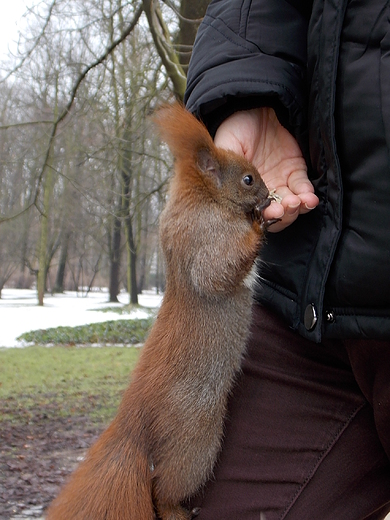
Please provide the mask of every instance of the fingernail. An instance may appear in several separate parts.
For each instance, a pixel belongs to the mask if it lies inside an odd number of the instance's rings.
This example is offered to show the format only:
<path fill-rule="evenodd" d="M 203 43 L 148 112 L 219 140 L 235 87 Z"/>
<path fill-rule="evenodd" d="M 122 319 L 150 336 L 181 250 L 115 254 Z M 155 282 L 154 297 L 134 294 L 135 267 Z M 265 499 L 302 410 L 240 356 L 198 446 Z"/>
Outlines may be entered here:
<path fill-rule="evenodd" d="M 288 205 L 286 209 L 288 214 L 294 214 L 298 209 L 300 205 L 300 203 L 296 204 L 298 205 Z"/>
<path fill-rule="evenodd" d="M 317 206 L 309 207 L 311 206 L 307 206 L 309 205 L 305 203 L 305 206 L 307 210 L 312 210 Z"/>

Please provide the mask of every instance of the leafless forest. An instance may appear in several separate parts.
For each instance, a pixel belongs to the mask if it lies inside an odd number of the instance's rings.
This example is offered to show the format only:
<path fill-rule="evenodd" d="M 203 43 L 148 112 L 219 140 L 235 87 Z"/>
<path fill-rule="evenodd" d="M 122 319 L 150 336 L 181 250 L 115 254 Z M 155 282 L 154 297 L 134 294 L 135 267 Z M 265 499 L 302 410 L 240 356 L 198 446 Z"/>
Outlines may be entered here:
<path fill-rule="evenodd" d="M 19 40 L 18 52 L 0 65 L 0 290 L 6 285 L 23 288 L 36 286 L 39 305 L 44 303 L 45 291 L 83 290 L 98 286 L 109 287 L 110 301 L 116 301 L 120 289 L 127 288 L 132 303 L 137 303 L 137 293 L 148 287 L 163 288 L 163 268 L 159 252 L 157 234 L 158 217 L 164 202 L 172 161 L 167 149 L 159 143 L 148 117 L 160 103 L 184 97 L 186 70 L 196 32 L 209 0 L 43 0 L 26 13 Z"/>

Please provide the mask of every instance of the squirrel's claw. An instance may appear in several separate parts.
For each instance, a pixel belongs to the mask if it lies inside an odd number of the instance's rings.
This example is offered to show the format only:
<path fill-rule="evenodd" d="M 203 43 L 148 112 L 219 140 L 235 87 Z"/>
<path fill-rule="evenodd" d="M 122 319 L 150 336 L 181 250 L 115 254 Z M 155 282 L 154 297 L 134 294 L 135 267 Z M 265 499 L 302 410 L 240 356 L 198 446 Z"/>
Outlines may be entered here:
<path fill-rule="evenodd" d="M 269 227 L 278 222 L 282 220 L 281 218 L 273 218 L 275 219 L 270 219 L 266 221 L 263 220 L 263 221 L 261 225 L 263 231 L 266 231 Z"/>

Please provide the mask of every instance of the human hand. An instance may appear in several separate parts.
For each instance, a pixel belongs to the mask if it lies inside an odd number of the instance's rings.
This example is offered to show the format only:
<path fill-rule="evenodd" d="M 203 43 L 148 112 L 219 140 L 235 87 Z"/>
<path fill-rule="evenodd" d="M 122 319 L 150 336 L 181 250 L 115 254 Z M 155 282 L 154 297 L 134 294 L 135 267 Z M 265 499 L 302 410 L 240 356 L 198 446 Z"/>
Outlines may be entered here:
<path fill-rule="evenodd" d="M 275 194 L 278 201 L 274 201 L 263 212 L 265 220 L 281 219 L 269 228 L 269 232 L 277 232 L 284 229 L 297 219 L 300 214 L 306 213 L 318 206 L 319 200 L 314 193 L 314 188 L 307 176 L 307 167 L 298 144 L 295 139 L 279 122 L 273 108 L 263 107 L 249 110 L 236 112 L 222 123 L 218 129 L 214 139 L 216 146 L 226 149 L 230 149 L 249 160 L 258 170 L 270 192 Z"/>

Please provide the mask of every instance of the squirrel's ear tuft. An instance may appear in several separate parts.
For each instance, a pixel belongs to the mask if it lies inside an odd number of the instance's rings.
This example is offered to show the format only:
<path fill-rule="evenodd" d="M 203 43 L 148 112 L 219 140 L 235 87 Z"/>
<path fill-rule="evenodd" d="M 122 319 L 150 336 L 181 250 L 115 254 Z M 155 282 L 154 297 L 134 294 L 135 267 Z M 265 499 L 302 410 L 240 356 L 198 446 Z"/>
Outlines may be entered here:
<path fill-rule="evenodd" d="M 152 118 L 162 140 L 167 143 L 174 157 L 178 160 L 194 158 L 198 150 L 203 149 L 212 150 L 215 146 L 212 139 L 205 126 L 198 120 L 179 103 L 175 103 L 171 105 L 164 105 L 153 114 Z"/>
<path fill-rule="evenodd" d="M 203 174 L 212 178 L 216 183 L 219 187 L 221 183 L 221 168 L 219 163 L 216 157 L 207 149 L 202 148 L 198 152 L 197 157 L 197 161 L 199 169 Z"/>

